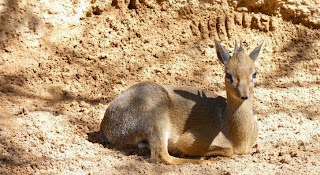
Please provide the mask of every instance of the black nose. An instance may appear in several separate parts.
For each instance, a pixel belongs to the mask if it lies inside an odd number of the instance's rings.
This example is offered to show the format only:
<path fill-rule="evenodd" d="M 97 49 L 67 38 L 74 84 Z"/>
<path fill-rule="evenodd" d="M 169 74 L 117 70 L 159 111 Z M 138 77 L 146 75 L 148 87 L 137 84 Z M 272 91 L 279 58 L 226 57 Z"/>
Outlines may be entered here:
<path fill-rule="evenodd" d="M 240 98 L 243 100 L 247 100 L 248 98 L 248 96 L 244 96 Z"/>

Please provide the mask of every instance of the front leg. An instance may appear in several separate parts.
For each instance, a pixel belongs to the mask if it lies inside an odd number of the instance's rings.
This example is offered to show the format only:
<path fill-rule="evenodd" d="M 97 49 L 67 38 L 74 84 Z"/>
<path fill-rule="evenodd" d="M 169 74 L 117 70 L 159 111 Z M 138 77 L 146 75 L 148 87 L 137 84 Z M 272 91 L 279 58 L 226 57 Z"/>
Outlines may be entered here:
<path fill-rule="evenodd" d="M 209 157 L 210 156 L 218 156 L 231 157 L 234 153 L 233 149 L 231 148 L 223 148 L 215 146 L 213 146 L 209 148 L 208 151 L 209 152 L 206 152 L 203 156 Z"/>
<path fill-rule="evenodd" d="M 202 157 L 219 156 L 230 157 L 234 154 L 234 150 L 232 147 L 232 145 L 224 135 L 220 133 L 216 135 L 213 135 L 213 137 L 208 136 L 206 133 L 203 133 L 203 129 L 197 129 L 199 130 L 194 130 L 186 132 L 180 136 L 180 137 L 178 141 L 175 145 L 178 151 L 185 155 L 192 156 L 204 156 Z"/>

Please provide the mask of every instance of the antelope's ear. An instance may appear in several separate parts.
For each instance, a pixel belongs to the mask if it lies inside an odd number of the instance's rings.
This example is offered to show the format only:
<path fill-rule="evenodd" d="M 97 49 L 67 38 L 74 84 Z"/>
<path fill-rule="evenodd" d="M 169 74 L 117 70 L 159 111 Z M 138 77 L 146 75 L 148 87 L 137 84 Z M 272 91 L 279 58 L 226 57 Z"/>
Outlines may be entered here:
<path fill-rule="evenodd" d="M 255 48 L 249 55 L 251 59 L 255 62 L 258 58 L 260 53 L 261 53 L 265 43 L 265 40 L 264 40 L 261 45 Z"/>
<path fill-rule="evenodd" d="M 220 44 L 220 42 L 215 39 L 214 39 L 216 50 L 217 55 L 219 60 L 224 64 L 228 63 L 227 62 L 230 58 L 231 57 L 227 50 Z"/>

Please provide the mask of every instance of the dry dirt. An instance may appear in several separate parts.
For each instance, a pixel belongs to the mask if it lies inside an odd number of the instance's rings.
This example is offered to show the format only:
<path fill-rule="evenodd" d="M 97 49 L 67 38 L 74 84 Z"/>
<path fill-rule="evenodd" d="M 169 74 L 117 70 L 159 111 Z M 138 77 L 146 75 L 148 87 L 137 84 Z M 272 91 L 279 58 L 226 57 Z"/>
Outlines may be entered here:
<path fill-rule="evenodd" d="M 278 14 L 268 13 L 262 5 L 243 1 L 238 6 L 236 1 L 216 0 L 129 0 L 41 0 L 37 1 L 19 0 L 0 0 L 0 7 L 0 174 L 320 174 L 320 32 L 317 20 L 319 9 L 311 11 L 308 4 L 297 5 L 293 14 L 301 14 L 301 8 L 309 7 L 310 13 L 304 13 L 304 18 L 287 17 L 283 3 Z M 221 40 L 231 52 L 234 45 L 234 39 L 241 40 L 249 52 L 266 38 L 266 45 L 258 66 L 259 73 L 256 81 L 254 111 L 260 127 L 259 138 L 250 155 L 235 155 L 230 158 L 218 157 L 209 158 L 219 162 L 213 165 L 206 164 L 196 165 L 188 164 L 176 166 L 160 165 L 150 162 L 148 151 L 131 150 L 122 152 L 106 148 L 100 142 L 97 132 L 105 110 L 111 100 L 129 86 L 142 81 L 151 81 L 163 84 L 187 85 L 200 87 L 214 91 L 225 96 L 223 80 L 223 67 L 216 58 L 213 38 Z M 288 0 L 285 5 L 293 7 L 294 1 Z M 317 5 L 319 1 L 311 1 Z"/>

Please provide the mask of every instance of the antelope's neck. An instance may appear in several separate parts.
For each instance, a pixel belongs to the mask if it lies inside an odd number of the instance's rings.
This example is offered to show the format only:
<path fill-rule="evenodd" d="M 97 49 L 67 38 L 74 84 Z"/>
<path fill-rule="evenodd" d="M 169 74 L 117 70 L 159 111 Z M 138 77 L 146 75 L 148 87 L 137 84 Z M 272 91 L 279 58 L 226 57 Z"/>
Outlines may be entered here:
<path fill-rule="evenodd" d="M 252 133 L 252 132 L 255 122 L 253 115 L 253 100 L 252 96 L 248 99 L 244 101 L 241 101 L 237 99 L 231 100 L 228 97 L 227 104 L 226 119 L 227 125 L 226 129 L 231 141 L 235 145 L 241 145 L 247 141 Z"/>
<path fill-rule="evenodd" d="M 253 99 L 252 97 L 248 99 L 244 101 L 243 101 L 236 99 L 232 99 L 228 98 L 227 101 L 227 118 L 231 120 L 235 120 L 240 119 L 245 117 L 246 118 L 252 118 L 253 116 Z"/>

